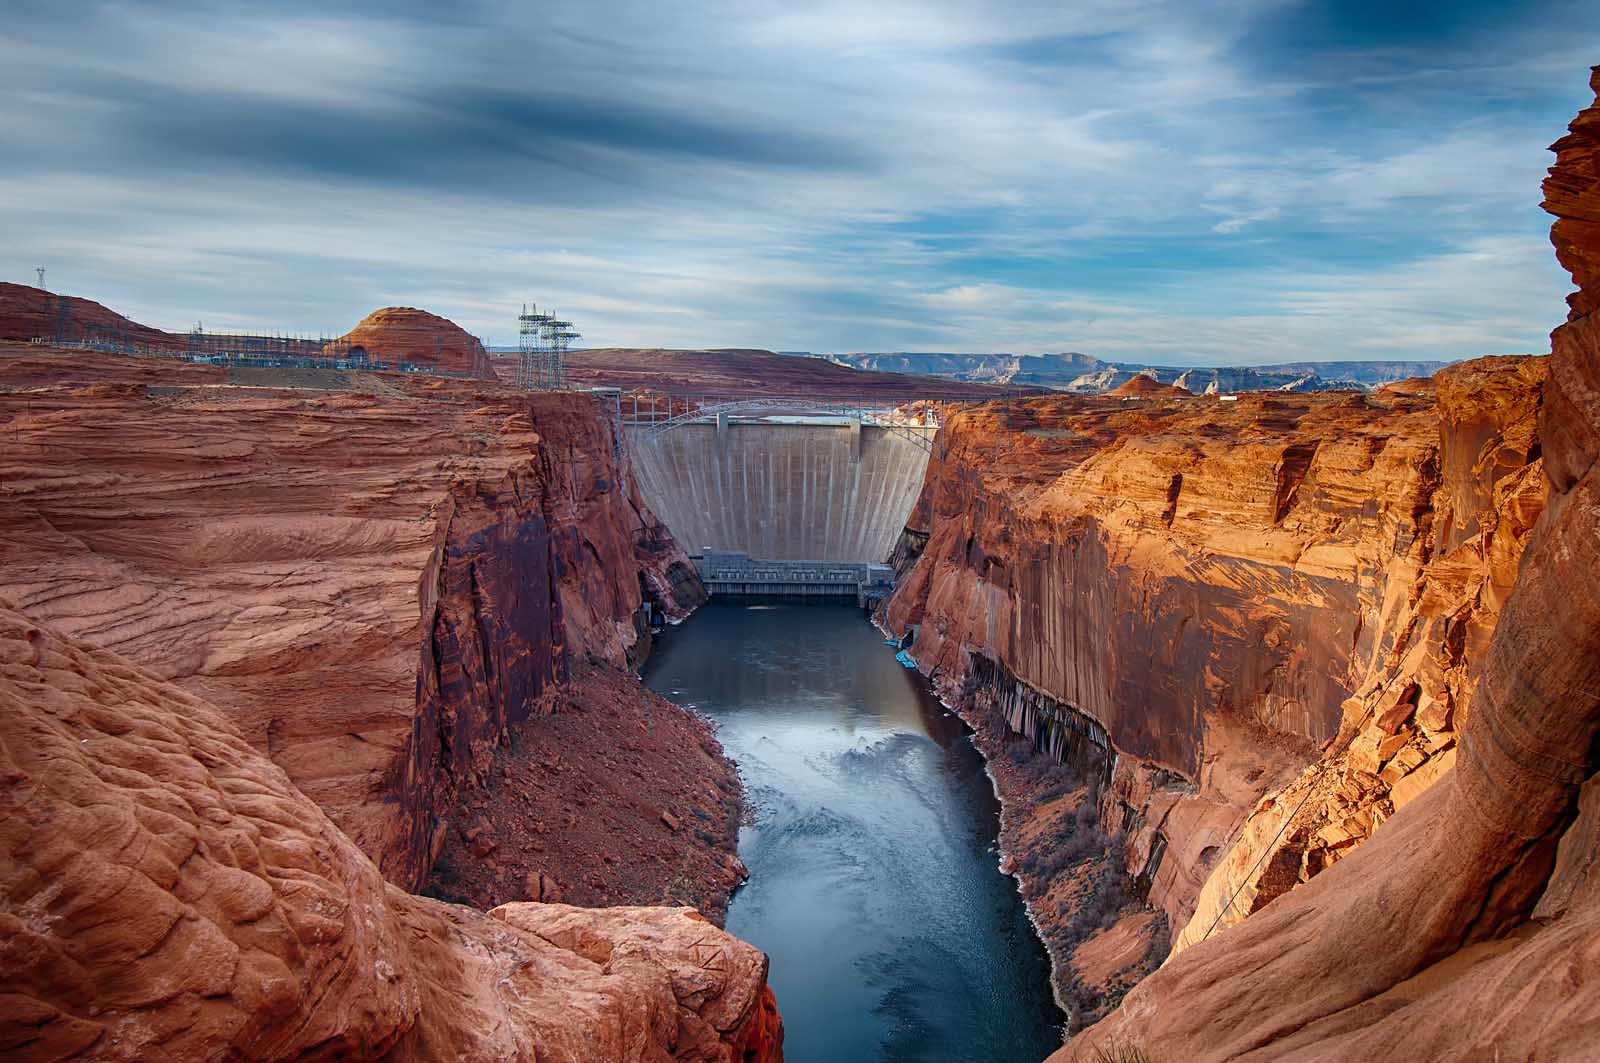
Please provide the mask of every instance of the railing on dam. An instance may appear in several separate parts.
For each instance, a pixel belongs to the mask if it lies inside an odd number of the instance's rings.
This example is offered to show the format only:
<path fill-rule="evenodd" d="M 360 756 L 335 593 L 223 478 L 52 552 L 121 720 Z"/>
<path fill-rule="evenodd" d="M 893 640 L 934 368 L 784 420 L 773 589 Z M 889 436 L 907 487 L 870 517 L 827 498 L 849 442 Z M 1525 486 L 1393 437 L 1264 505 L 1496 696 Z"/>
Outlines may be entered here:
<path fill-rule="evenodd" d="M 866 562 L 757 559 L 740 552 L 707 550 L 691 557 L 708 592 L 714 596 L 783 596 L 853 598 L 862 605 L 887 595 L 893 586 L 893 569 L 886 565 Z"/>
<path fill-rule="evenodd" d="M 632 438 L 650 443 L 685 425 L 714 423 L 724 429 L 733 415 L 757 415 L 769 419 L 786 415 L 801 417 L 843 417 L 853 424 L 865 424 L 883 428 L 911 441 L 926 452 L 932 451 L 934 437 L 942 421 L 942 404 L 932 400 L 897 401 L 884 399 L 824 398 L 797 396 L 745 397 L 689 397 L 663 396 L 654 399 L 635 396 L 617 399 L 619 419 Z"/>

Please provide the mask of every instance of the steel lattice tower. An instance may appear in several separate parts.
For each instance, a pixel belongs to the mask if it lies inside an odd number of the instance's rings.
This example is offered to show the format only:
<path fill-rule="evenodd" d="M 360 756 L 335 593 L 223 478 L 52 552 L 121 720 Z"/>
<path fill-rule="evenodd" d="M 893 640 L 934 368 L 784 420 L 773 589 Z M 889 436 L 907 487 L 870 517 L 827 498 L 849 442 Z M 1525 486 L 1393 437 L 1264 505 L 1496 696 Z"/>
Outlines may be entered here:
<path fill-rule="evenodd" d="M 573 330 L 573 322 L 557 319 L 552 313 L 541 313 L 525 304 L 519 321 L 519 356 L 517 385 L 525 389 L 551 390 L 564 388 L 564 357 L 573 339 L 579 338 L 581 334 Z"/>
<path fill-rule="evenodd" d="M 517 385 L 525 390 L 545 389 L 551 386 L 549 381 L 546 336 L 552 315 L 538 313 L 536 306 L 531 310 L 525 303 L 519 319 L 519 358 L 517 374 Z"/>

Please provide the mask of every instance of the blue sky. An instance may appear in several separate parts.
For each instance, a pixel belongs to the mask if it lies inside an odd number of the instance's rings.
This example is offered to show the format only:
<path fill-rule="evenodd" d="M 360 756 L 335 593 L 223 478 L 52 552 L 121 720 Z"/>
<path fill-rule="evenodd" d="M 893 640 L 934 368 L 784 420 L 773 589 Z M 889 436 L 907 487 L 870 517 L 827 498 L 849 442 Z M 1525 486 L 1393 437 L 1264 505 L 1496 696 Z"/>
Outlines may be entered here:
<path fill-rule="evenodd" d="M 0 0 L 8 21 L 0 47 L 0 278 L 27 282 L 42 264 L 51 288 L 89 296 L 151 324 L 340 333 L 377 305 L 422 305 L 495 342 L 509 342 L 523 300 L 554 306 L 596 345 L 743 346 L 812 350 L 1081 351 L 1107 358 L 1178 364 L 1253 364 L 1296 359 L 1450 358 L 1545 349 L 1569 288 L 1551 256 L 1538 191 L 1551 143 L 1588 98 L 1587 68 L 1600 60 L 1600 4 L 1348 2 L 834 3 L 223 3 Z"/>

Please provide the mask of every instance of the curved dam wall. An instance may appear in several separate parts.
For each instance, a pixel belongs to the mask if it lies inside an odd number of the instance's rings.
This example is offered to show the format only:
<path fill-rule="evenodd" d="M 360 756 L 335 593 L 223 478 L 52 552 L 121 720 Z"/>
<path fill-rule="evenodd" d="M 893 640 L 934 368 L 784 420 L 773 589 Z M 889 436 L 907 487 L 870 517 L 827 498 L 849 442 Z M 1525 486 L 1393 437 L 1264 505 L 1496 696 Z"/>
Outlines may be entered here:
<path fill-rule="evenodd" d="M 929 455 L 916 442 L 890 429 L 871 426 L 751 423 L 711 424 L 689 424 L 648 440 L 632 435 L 629 446 L 638 487 L 648 505 L 684 548 L 695 554 L 707 549 L 744 552 L 752 557 L 779 560 L 883 561 L 888 557 L 921 491 Z"/>

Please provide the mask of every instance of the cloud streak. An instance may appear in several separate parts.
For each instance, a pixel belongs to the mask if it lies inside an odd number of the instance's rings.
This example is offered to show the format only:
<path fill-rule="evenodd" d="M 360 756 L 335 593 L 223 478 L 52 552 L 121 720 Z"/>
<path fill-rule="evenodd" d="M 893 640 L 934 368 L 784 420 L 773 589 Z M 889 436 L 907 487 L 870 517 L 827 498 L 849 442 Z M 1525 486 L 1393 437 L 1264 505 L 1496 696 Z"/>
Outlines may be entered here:
<path fill-rule="evenodd" d="M 556 306 L 598 344 L 761 345 L 783 349 L 1077 350 L 1180 364 L 1362 356 L 1448 357 L 1542 348 L 1566 287 L 1547 250 L 1537 188 L 1549 143 L 1583 99 L 1576 30 L 1596 20 L 1582 5 L 1455 5 L 1404 24 L 1275 0 L 1217 5 L 1184 3 L 688 4 L 601 3 L 534 10 L 499 4 L 20 3 L 0 49 L 0 87 L 17 102 L 0 121 L 0 274 L 22 281 L 43 264 L 55 283 L 156 324 L 342 331 L 376 304 L 420 304 L 502 340 L 525 298 Z"/>

